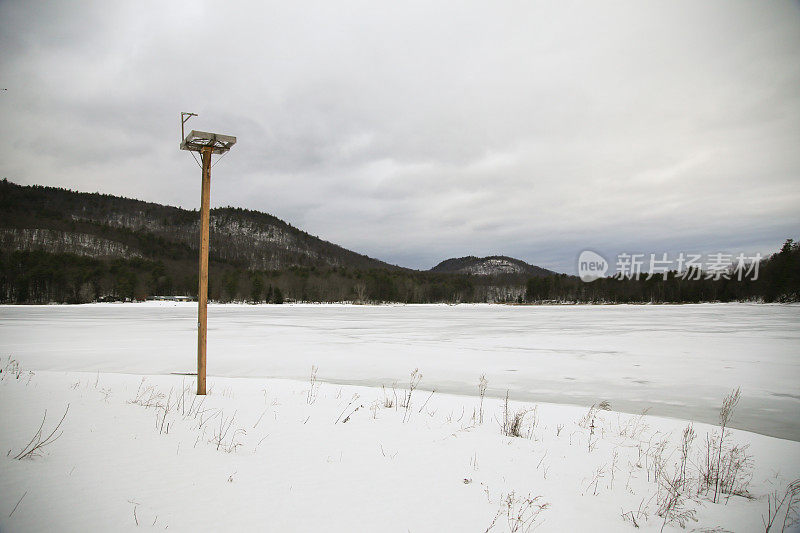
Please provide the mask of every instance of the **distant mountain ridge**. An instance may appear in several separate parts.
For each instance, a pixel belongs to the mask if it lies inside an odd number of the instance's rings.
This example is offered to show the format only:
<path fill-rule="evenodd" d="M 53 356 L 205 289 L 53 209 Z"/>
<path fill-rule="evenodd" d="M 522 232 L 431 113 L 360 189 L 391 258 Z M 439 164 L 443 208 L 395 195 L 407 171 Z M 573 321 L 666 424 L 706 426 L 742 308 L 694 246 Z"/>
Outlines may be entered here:
<path fill-rule="evenodd" d="M 156 296 L 197 295 L 199 212 L 127 198 L 41 186 L 21 186 L 2 179 L 0 183 L 0 302 L 31 303 L 76 303 L 113 300 L 140 300 Z M 218 301 L 282 302 L 287 301 L 339 302 L 343 301 L 427 303 L 438 302 L 522 302 L 528 279 L 547 271 L 512 258 L 488 258 L 462 270 L 418 270 L 399 267 L 344 248 L 311 235 L 267 213 L 225 206 L 211 210 L 211 242 L 209 262 L 209 298 Z"/>
<path fill-rule="evenodd" d="M 789 238 L 778 252 L 760 262 L 758 280 L 713 279 L 687 280 L 673 272 L 663 277 L 621 280 L 607 277 L 587 284 L 577 277 L 559 274 L 508 256 L 450 258 L 429 270 L 406 269 L 365 256 L 312 236 L 271 215 L 244 209 L 228 207 L 212 210 L 208 292 L 211 300 L 225 302 L 282 303 L 286 301 L 314 302 L 495 303 L 673 303 L 728 301 L 798 302 L 800 298 L 800 244 Z M 131 199 L 38 186 L 23 186 L 0 180 L 0 303 L 78 303 L 119 300 L 142 300 L 156 296 L 196 296 L 198 288 L 198 252 L 199 212 Z"/>
<path fill-rule="evenodd" d="M 44 186 L 22 186 L 3 180 L 0 184 L 0 247 L 7 250 L 40 251 L 56 253 L 72 253 L 87 257 L 108 258 L 196 259 L 199 230 L 199 215 L 197 211 L 97 193 L 85 193 Z M 274 270 L 295 266 L 370 268 L 396 270 L 401 268 L 354 252 L 311 235 L 269 214 L 239 208 L 226 207 L 211 209 L 211 260 L 257 270 Z"/>
<path fill-rule="evenodd" d="M 431 272 L 444 273 L 451 273 L 479 275 L 523 274 L 531 276 L 547 276 L 556 274 L 555 272 L 527 263 L 521 260 L 505 256 L 493 256 L 483 257 L 467 256 L 465 257 L 448 259 L 431 268 Z"/>
<path fill-rule="evenodd" d="M 0 183 L 0 248 L 7 250 L 42 251 L 53 253 L 71 253 L 92 258 L 139 258 L 189 260 L 196 258 L 199 229 L 199 215 L 198 211 L 98 193 L 86 193 L 45 186 L 21 186 L 3 179 Z M 255 270 L 277 270 L 290 267 L 345 267 L 365 269 L 410 270 L 366 256 L 313 236 L 267 213 L 240 208 L 225 207 L 211 209 L 211 260 Z M 553 272 L 511 257 L 493 256 L 482 258 L 469 256 L 445 260 L 433 268 L 429 272 L 480 275 L 521 274 L 536 276 L 549 275 Z"/>

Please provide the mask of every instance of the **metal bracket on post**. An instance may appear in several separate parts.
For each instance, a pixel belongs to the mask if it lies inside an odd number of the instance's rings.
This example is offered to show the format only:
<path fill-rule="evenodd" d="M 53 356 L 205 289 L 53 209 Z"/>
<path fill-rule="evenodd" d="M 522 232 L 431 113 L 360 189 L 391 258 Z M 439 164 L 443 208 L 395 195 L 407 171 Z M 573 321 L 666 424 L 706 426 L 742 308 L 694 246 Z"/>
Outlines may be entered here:
<path fill-rule="evenodd" d="M 185 138 L 184 127 L 185 123 L 193 116 L 198 116 L 197 114 L 193 113 L 185 112 L 181 112 L 181 139 L 182 143 Z"/>

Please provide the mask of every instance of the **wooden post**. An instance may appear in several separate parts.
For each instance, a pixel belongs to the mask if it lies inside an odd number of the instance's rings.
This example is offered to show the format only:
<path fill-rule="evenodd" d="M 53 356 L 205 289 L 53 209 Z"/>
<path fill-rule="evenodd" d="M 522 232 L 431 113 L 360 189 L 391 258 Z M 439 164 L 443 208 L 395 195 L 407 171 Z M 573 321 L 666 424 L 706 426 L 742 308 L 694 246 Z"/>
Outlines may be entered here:
<path fill-rule="evenodd" d="M 202 171 L 200 232 L 198 306 L 197 389 L 197 395 L 206 395 L 207 300 L 208 296 L 208 266 L 209 244 L 210 208 L 210 175 L 212 154 L 226 154 L 236 142 L 237 137 L 193 130 L 181 140 L 180 149 L 195 152 L 200 152 L 202 157 Z M 183 126 L 190 117 L 198 115 L 191 113 L 181 112 L 181 119 L 182 123 L 181 130 L 183 136 L 184 130 Z"/>
<path fill-rule="evenodd" d="M 199 273 L 198 306 L 198 360 L 197 383 L 197 395 L 206 395 L 206 352 L 207 330 L 207 307 L 209 236 L 210 204 L 210 176 L 212 147 L 205 147 L 201 149 L 202 159 L 202 178 L 200 234 Z"/>

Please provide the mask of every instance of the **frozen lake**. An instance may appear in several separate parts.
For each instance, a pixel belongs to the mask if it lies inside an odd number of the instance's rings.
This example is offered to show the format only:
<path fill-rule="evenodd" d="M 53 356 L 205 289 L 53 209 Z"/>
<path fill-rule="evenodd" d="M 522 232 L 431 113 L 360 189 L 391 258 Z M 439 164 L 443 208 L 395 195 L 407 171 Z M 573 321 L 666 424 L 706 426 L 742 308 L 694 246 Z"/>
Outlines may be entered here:
<path fill-rule="evenodd" d="M 651 414 L 715 423 L 720 402 L 729 389 L 742 386 L 742 400 L 734 419 L 733 427 L 800 441 L 800 305 L 703 304 L 678 306 L 557 306 L 443 305 L 385 306 L 295 305 L 272 306 L 210 305 L 209 314 L 208 376 L 306 378 L 312 365 L 319 366 L 319 378 L 328 382 L 402 387 L 417 366 L 424 375 L 420 388 L 442 392 L 476 395 L 479 375 L 487 375 L 490 394 L 523 400 L 585 405 L 608 399 L 615 410 L 637 412 L 647 408 Z M 18 358 L 25 369 L 158 374 L 196 370 L 196 304 L 147 303 L 70 306 L 0 306 L 0 356 Z"/>

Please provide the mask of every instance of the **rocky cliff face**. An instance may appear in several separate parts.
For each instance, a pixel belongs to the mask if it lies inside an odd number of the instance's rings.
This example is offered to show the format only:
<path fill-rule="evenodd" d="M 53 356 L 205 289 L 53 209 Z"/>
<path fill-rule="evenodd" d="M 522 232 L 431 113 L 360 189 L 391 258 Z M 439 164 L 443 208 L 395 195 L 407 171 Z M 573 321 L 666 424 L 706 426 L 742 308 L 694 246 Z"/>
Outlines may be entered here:
<path fill-rule="evenodd" d="M 124 244 L 109 239 L 105 239 L 91 234 L 43 229 L 36 229 L 0 228 L 0 248 L 7 250 L 32 251 L 45 251 L 53 253 L 70 253 L 82 256 L 101 258 L 124 258 L 141 257 L 141 254 Z"/>
<path fill-rule="evenodd" d="M 543 276 L 552 275 L 553 272 L 527 263 L 521 260 L 503 256 L 492 256 L 480 258 L 472 256 L 454 258 L 443 261 L 431 269 L 432 272 L 496 276 L 506 274 L 520 274 L 534 276 Z"/>

